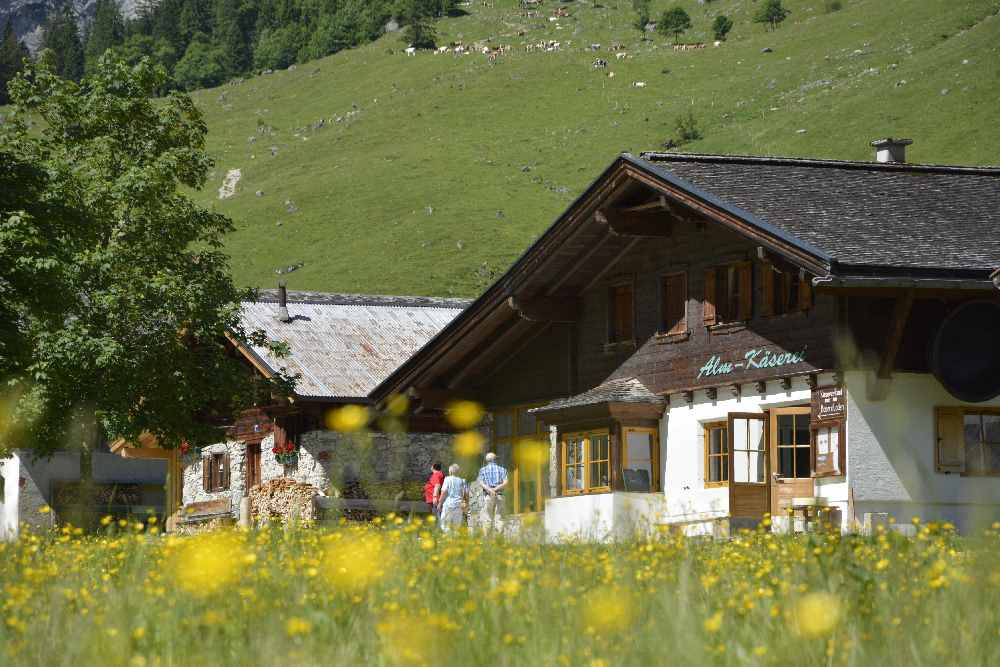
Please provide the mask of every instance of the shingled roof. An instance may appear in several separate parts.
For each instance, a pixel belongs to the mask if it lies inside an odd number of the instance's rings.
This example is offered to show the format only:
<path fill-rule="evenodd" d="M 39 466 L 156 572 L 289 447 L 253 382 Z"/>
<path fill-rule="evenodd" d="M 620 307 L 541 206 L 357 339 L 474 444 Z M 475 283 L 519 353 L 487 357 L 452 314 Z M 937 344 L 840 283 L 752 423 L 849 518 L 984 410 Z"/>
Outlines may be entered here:
<path fill-rule="evenodd" d="M 767 223 L 827 255 L 843 271 L 850 267 L 990 271 L 1000 265 L 1000 168 L 947 166 L 762 157 L 645 153 L 633 159 L 655 175 L 710 196 L 750 218 Z"/>
<path fill-rule="evenodd" d="M 641 382 L 635 378 L 620 378 L 606 381 L 599 385 L 589 390 L 571 397 L 556 400 L 528 411 L 532 413 L 544 413 L 579 407 L 609 403 L 626 403 L 664 405 L 666 401 L 663 397 L 653 393 Z"/>
<path fill-rule="evenodd" d="M 292 350 L 290 356 L 278 359 L 262 348 L 254 347 L 244 350 L 273 373 L 280 370 L 301 376 L 294 391 L 298 397 L 307 399 L 364 400 L 368 393 L 437 333 L 469 304 L 469 300 L 426 297 L 406 297 L 335 294 L 312 292 L 289 292 L 287 305 L 291 322 L 277 320 L 277 290 L 261 292 L 257 301 L 242 303 L 242 324 L 249 330 L 263 330 L 270 339 L 286 342 Z"/>

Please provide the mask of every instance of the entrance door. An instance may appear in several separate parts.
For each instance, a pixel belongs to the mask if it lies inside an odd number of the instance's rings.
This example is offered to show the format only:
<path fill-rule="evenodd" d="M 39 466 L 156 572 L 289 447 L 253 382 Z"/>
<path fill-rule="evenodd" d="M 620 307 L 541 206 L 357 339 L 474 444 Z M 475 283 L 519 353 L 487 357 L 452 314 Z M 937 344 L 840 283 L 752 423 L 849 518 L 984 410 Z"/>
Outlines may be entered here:
<path fill-rule="evenodd" d="M 758 413 L 730 413 L 728 422 L 729 438 L 729 498 L 730 516 L 735 523 L 759 521 L 770 508 L 770 485 L 768 479 L 768 469 L 769 465 L 766 415 Z"/>
<path fill-rule="evenodd" d="M 810 497 L 814 495 L 814 481 L 812 475 L 810 433 L 810 407 L 801 407 L 771 409 L 770 429 L 772 482 L 772 502 L 771 511 L 774 516 L 785 516 L 793 498 L 800 497 Z"/>

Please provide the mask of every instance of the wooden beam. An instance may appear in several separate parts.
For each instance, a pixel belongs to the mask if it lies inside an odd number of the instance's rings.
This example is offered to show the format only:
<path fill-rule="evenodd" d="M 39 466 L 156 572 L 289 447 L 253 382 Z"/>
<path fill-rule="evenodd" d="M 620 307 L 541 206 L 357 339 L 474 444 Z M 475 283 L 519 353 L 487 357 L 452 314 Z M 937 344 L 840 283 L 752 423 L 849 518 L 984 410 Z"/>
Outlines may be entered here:
<path fill-rule="evenodd" d="M 578 319 L 579 303 L 578 299 L 570 297 L 529 297 L 516 295 L 508 298 L 507 303 L 508 307 L 518 313 L 523 320 L 534 322 L 550 322 L 573 323 Z"/>
<path fill-rule="evenodd" d="M 630 211 L 629 209 L 605 208 L 598 211 L 595 215 L 595 219 L 602 224 L 606 224 L 609 230 L 616 235 L 624 236 L 666 237 L 672 235 L 672 220 L 662 211 Z"/>
<path fill-rule="evenodd" d="M 497 357 L 503 351 L 504 345 L 512 342 L 525 333 L 525 331 L 533 327 L 535 323 L 526 319 L 519 319 L 491 337 L 485 347 L 478 348 L 471 352 L 469 356 L 460 363 L 458 371 L 449 378 L 446 385 L 449 389 L 453 389 L 460 384 L 468 377 L 479 370 Z"/>
<path fill-rule="evenodd" d="M 539 336 L 548 330 L 551 325 L 546 323 L 536 327 L 527 335 L 522 340 L 517 342 L 513 348 L 508 352 L 506 356 L 497 363 L 493 365 L 483 379 L 487 380 L 501 370 L 510 360 L 514 358 L 524 349 Z"/>
<path fill-rule="evenodd" d="M 559 277 L 548 287 L 547 292 L 550 296 L 568 280 L 578 272 L 588 266 L 588 262 L 593 255 L 601 249 L 610 236 L 610 232 L 606 231 L 601 235 L 584 254 L 576 259 L 568 270 L 563 271 Z"/>
<path fill-rule="evenodd" d="M 915 290 L 911 289 L 902 293 L 896 298 L 891 322 L 877 375 L 878 379 L 889 379 L 895 366 L 896 359 L 915 296 Z"/>
<path fill-rule="evenodd" d="M 461 398 L 458 394 L 449 390 L 431 387 L 411 387 L 407 393 L 410 398 L 420 400 L 420 405 L 417 411 L 430 410 L 444 410 L 452 402 Z"/>
<path fill-rule="evenodd" d="M 581 293 L 585 292 L 600 281 L 617 263 L 623 257 L 639 243 L 642 237 L 633 237 L 614 257 L 614 258 L 607 262 L 603 266 L 580 291 Z"/>

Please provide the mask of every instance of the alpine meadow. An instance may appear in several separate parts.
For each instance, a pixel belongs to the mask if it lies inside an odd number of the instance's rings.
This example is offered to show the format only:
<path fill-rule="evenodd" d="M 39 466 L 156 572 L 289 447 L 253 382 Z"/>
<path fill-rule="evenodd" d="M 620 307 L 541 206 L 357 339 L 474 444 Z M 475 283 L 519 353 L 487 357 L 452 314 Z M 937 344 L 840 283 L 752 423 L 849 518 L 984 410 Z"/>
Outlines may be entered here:
<path fill-rule="evenodd" d="M 913 137 L 912 162 L 995 164 L 1000 142 L 998 134 L 975 129 L 993 126 L 1000 93 L 1000 1 L 789 1 L 790 15 L 774 30 L 752 21 L 757 5 L 749 0 L 682 1 L 694 24 L 680 41 L 708 43 L 705 49 L 676 51 L 671 38 L 637 30 L 632 3 L 623 1 L 548 3 L 527 19 L 513 0 L 465 5 L 466 16 L 437 20 L 437 44 L 511 46 L 492 62 L 478 51 L 460 56 L 421 50 L 408 57 L 399 32 L 337 55 L 192 94 L 209 125 L 208 148 L 217 165 L 200 200 L 233 218 L 238 228 L 227 240 L 237 283 L 271 288 L 283 270 L 301 265 L 288 279 L 293 288 L 349 292 L 474 296 L 506 268 L 620 151 L 661 150 L 673 140 L 681 151 L 867 160 L 871 140 L 890 133 Z M 732 18 L 734 26 L 721 46 L 713 47 L 712 22 L 720 14 Z M 242 172 L 231 199 L 217 199 L 227 172 Z M 677 122 L 691 117 L 701 138 L 683 141 Z M 657 2 L 650 11 L 655 20 L 669 4 Z M 528 47 L 559 41 L 558 51 Z M 553 6 L 565 8 L 569 17 L 552 17 Z M 598 58 L 608 61 L 607 69 L 593 67 Z"/>

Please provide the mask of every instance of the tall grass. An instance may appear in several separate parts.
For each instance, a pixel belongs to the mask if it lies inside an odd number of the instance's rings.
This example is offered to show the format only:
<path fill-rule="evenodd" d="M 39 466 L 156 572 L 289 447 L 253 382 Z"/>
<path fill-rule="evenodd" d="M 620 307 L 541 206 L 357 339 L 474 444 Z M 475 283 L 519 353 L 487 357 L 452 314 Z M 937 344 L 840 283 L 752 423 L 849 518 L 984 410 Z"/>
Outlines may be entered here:
<path fill-rule="evenodd" d="M 1000 653 L 1000 523 L 984 535 L 962 539 L 942 526 L 920 526 L 915 539 L 884 532 L 872 537 L 815 534 L 783 536 L 760 531 L 725 541 L 689 540 L 664 531 L 651 538 L 608 544 L 545 544 L 538 540 L 488 541 L 476 535 L 443 536 L 426 523 L 391 518 L 374 524 L 216 533 L 186 538 L 149 535 L 149 527 L 130 525 L 97 537 L 63 533 L 28 535 L 0 549 L 1 663 L 24 665 L 395 665 L 636 665 L 749 664 L 850 665 L 991 664 Z"/>

